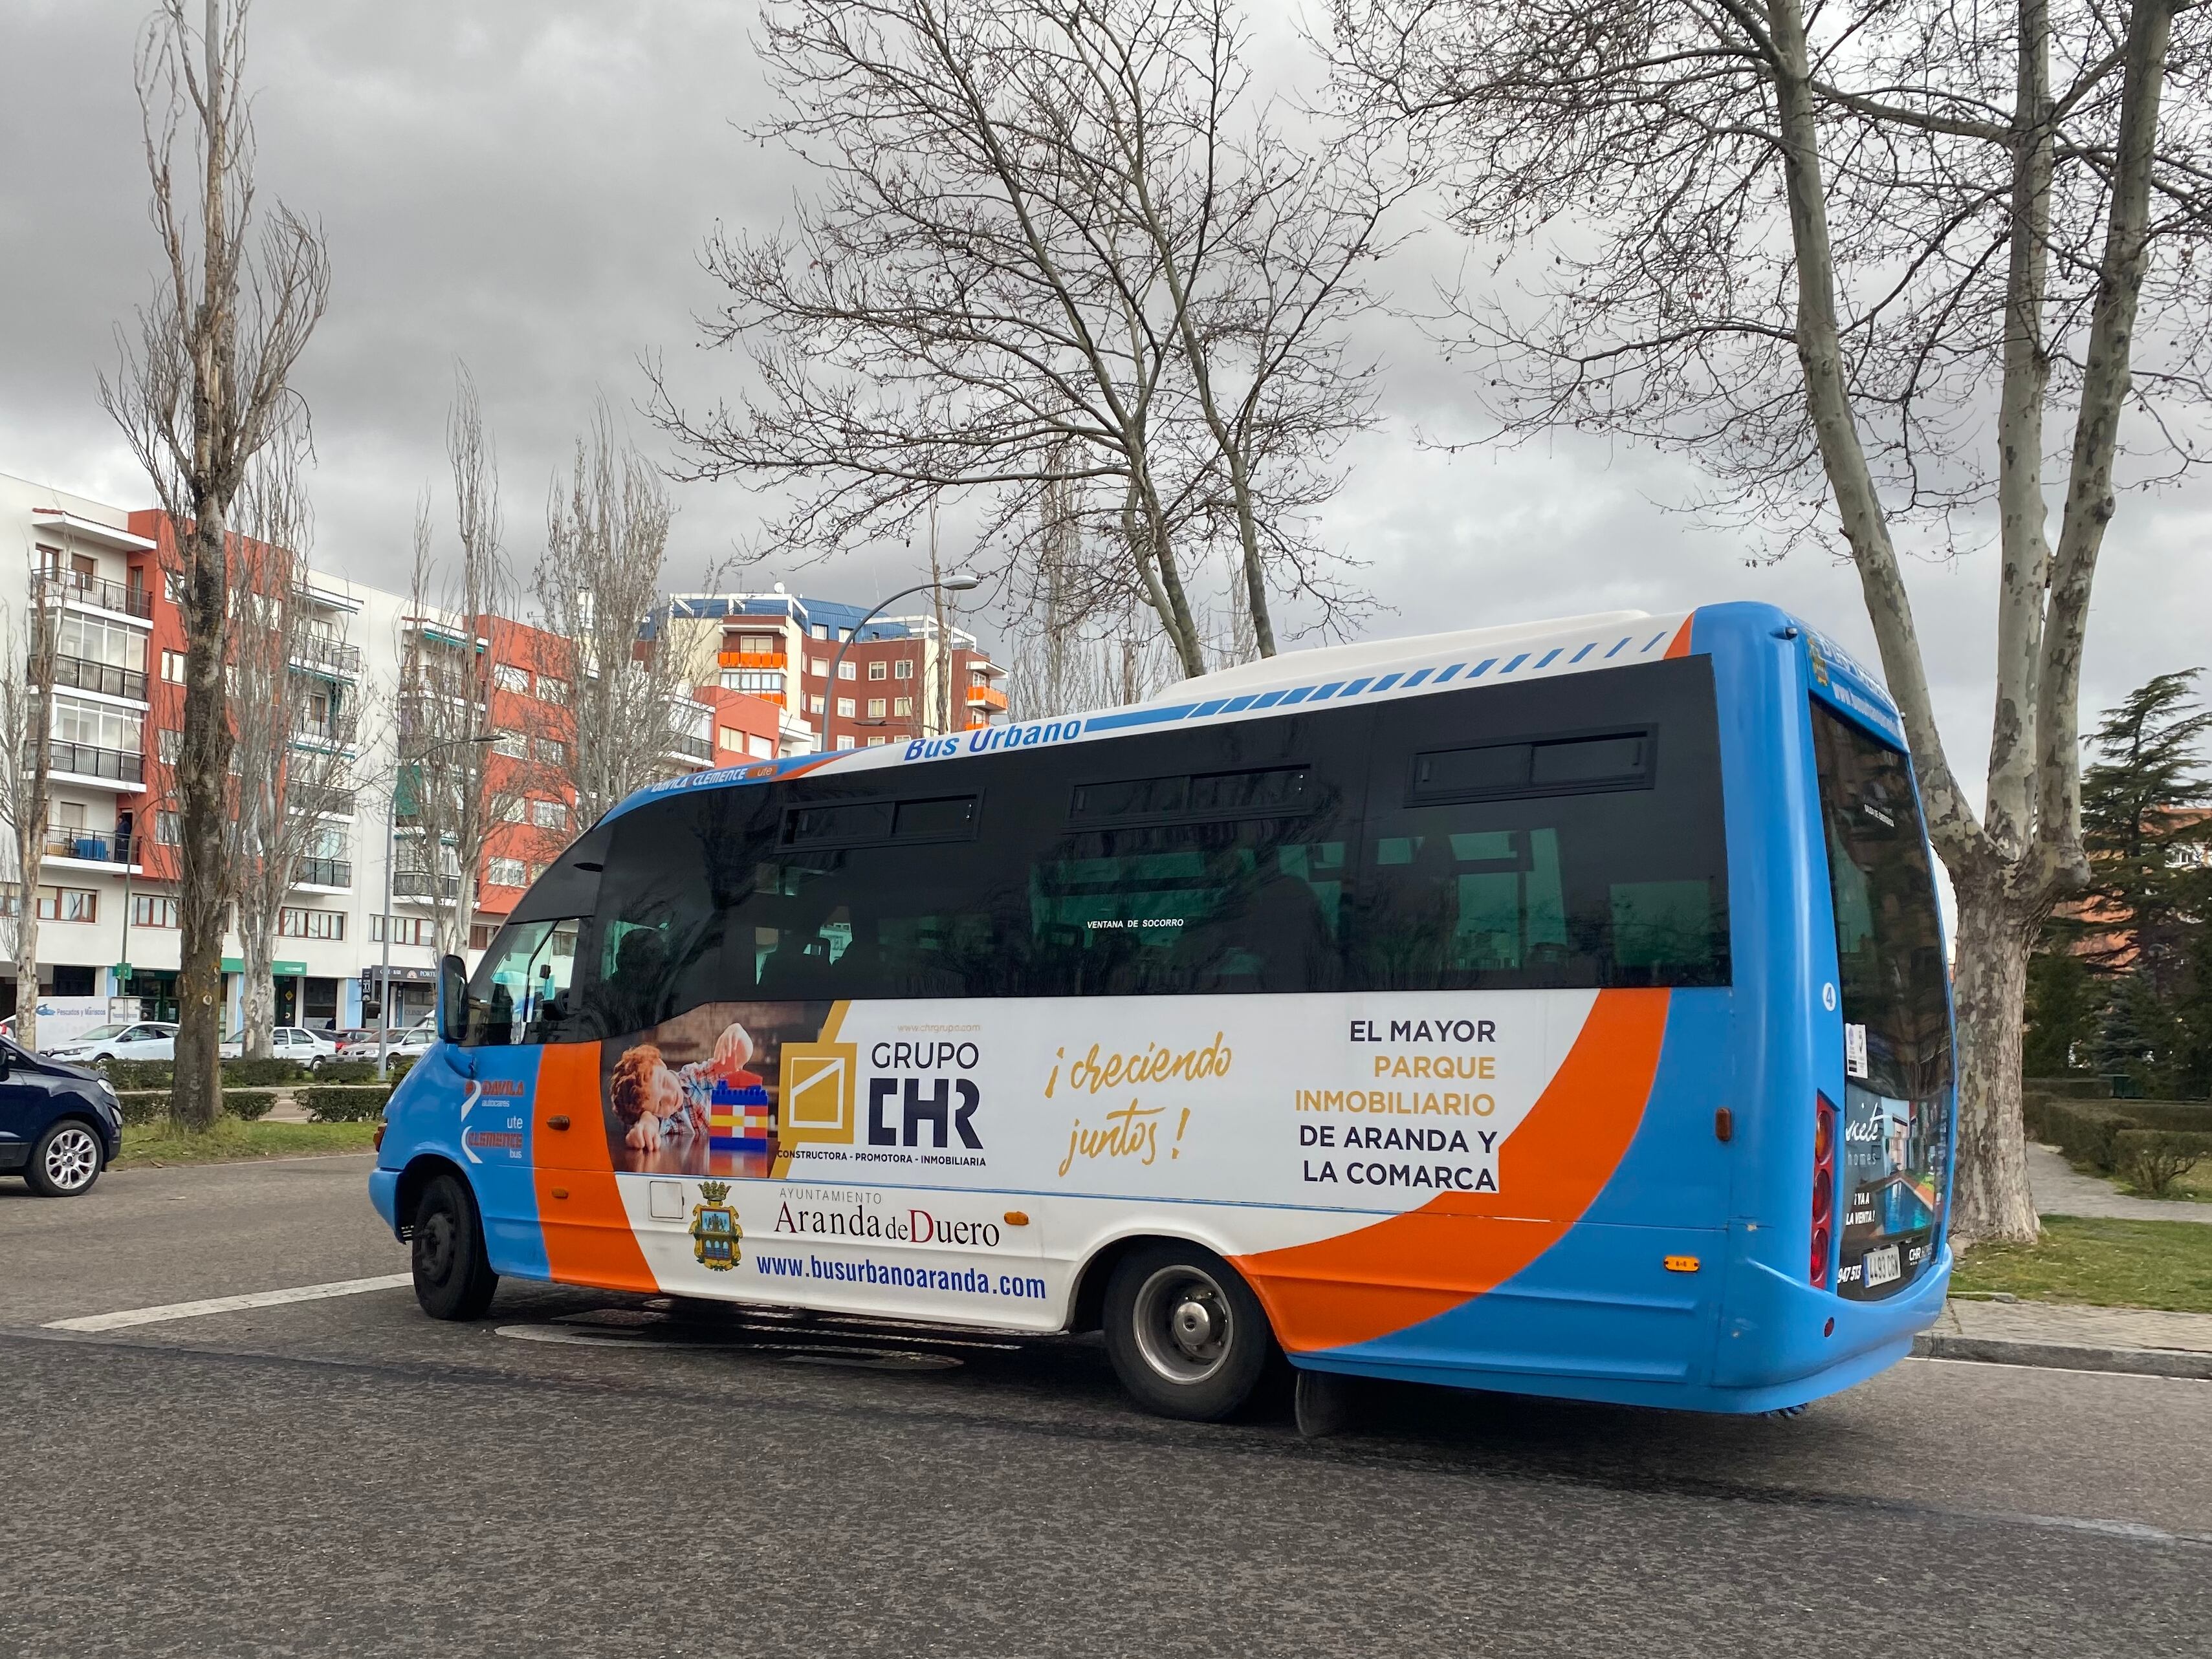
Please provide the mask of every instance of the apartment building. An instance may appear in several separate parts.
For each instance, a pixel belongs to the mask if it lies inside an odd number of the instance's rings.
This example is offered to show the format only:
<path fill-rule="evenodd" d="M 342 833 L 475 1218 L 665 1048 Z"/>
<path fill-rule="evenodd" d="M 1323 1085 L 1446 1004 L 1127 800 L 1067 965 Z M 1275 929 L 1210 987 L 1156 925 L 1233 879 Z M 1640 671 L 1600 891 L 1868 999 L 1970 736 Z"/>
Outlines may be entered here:
<path fill-rule="evenodd" d="M 1006 675 L 965 629 L 940 626 L 931 614 L 882 617 L 863 624 L 866 608 L 785 593 L 780 589 L 769 594 L 672 595 L 661 625 L 671 645 L 685 653 L 696 681 L 715 677 L 724 687 L 769 699 L 803 731 L 803 747 L 834 749 L 883 745 L 974 729 L 1003 720 L 1007 705 Z M 834 663 L 838 675 L 834 687 L 829 678 Z"/>
<path fill-rule="evenodd" d="M 500 812 L 483 852 L 468 941 L 479 951 L 539 870 L 580 829 L 566 778 L 572 732 L 561 641 L 519 621 L 417 611 L 407 596 L 310 569 L 299 578 L 309 619 L 289 665 L 308 683 L 293 745 L 333 755 L 337 782 L 316 797 L 314 835 L 281 915 L 276 976 L 277 1020 L 343 1028 L 376 1021 L 388 991 L 395 1025 L 427 1014 L 434 993 L 437 911 L 459 888 L 451 847 L 430 848 L 398 758 L 412 694 L 435 688 L 465 699 L 455 733 L 493 735 L 489 772 Z M 0 473 L 0 596 L 9 627 L 19 629 L 34 596 L 58 607 L 59 655 L 49 747 L 52 783 L 38 891 L 41 994 L 137 998 L 143 1017 L 173 1017 L 179 955 L 174 760 L 182 724 L 184 628 L 162 570 L 173 541 L 165 514 L 119 508 Z M 684 707 L 668 764 L 696 769 L 785 751 L 784 711 L 709 677 Z M 235 1026 L 243 959 L 234 935 L 225 947 L 227 1026 Z M 12 1011 L 19 993 L 12 962 L 0 966 L 0 1015 Z M 27 902 L 18 881 L 0 881 L 0 907 Z"/>

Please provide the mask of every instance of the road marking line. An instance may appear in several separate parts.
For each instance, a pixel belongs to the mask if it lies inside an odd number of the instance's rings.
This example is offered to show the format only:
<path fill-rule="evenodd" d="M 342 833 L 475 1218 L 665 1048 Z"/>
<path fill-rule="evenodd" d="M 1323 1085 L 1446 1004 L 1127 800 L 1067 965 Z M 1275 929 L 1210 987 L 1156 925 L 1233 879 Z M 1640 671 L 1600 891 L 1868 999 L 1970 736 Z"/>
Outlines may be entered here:
<path fill-rule="evenodd" d="M 97 1332 L 222 1313 L 335 1298 L 410 1285 L 411 1273 L 398 1274 L 185 1302 L 48 1322 L 44 1329 L 78 1332 Z"/>

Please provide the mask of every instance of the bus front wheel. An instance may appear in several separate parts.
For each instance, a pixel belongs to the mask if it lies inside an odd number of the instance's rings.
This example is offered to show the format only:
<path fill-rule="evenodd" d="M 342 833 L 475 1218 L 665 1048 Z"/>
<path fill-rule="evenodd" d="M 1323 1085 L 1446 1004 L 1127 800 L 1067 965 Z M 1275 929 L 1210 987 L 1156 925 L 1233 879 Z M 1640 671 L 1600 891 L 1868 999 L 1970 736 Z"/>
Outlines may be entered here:
<path fill-rule="evenodd" d="M 1159 1244 L 1139 1247 L 1117 1264 L 1106 1291 L 1103 1323 L 1106 1347 L 1119 1379 L 1137 1402 L 1157 1414 L 1192 1420 L 1219 1420 L 1235 1413 L 1250 1396 L 1273 1353 L 1273 1338 L 1264 1311 L 1245 1281 L 1221 1256 L 1194 1244 Z"/>
<path fill-rule="evenodd" d="M 479 1318 L 489 1308 L 497 1285 L 497 1276 L 489 1265 L 477 1208 L 464 1181 L 451 1173 L 440 1173 L 427 1184 L 416 1209 L 410 1243 L 413 1282 L 419 1305 L 431 1317 L 447 1321 Z"/>

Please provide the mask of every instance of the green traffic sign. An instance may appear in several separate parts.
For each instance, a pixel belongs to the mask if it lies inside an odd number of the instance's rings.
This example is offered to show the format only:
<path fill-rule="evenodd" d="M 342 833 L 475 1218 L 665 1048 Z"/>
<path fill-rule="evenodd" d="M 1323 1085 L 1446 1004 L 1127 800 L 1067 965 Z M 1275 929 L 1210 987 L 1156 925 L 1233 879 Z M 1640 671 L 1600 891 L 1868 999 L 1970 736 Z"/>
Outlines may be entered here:
<path fill-rule="evenodd" d="M 111 972 L 119 980 L 125 980 L 132 977 L 134 971 L 132 965 L 128 962 L 122 962 L 114 965 Z"/>

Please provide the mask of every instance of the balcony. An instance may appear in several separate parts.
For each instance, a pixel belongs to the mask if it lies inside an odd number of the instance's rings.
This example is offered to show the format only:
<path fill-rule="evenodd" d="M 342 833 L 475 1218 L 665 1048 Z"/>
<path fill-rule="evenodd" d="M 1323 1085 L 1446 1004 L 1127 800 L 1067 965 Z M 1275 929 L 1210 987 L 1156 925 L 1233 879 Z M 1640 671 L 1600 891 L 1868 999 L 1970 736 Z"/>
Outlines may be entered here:
<path fill-rule="evenodd" d="M 669 738 L 668 754 L 676 758 L 702 762 L 711 761 L 714 751 L 710 738 L 688 734 L 677 734 Z"/>
<path fill-rule="evenodd" d="M 986 684 L 972 682 L 966 689 L 966 700 L 970 709 L 982 709 L 995 711 L 1003 711 L 1009 706 L 1006 692 Z"/>
<path fill-rule="evenodd" d="M 427 871 L 396 870 L 392 876 L 392 893 L 396 898 L 453 902 L 459 898 L 460 879 L 456 875 L 434 875 Z"/>
<path fill-rule="evenodd" d="M 358 647 L 337 639 L 310 636 L 296 640 L 292 650 L 292 660 L 312 669 L 324 670 L 344 678 L 358 678 L 362 667 L 362 652 Z"/>
<path fill-rule="evenodd" d="M 37 573 L 38 583 L 49 594 L 67 602 L 80 602 L 138 619 L 151 619 L 151 590 L 68 571 L 46 570 Z"/>
<path fill-rule="evenodd" d="M 350 888 L 353 881 L 353 868 L 350 860 L 317 857 L 300 858 L 295 864 L 293 879 L 295 886 L 322 887 L 343 890 Z"/>
<path fill-rule="evenodd" d="M 76 863 L 107 865 L 119 869 L 136 868 L 137 856 L 132 838 L 125 834 L 96 832 L 70 826 L 50 826 L 44 833 L 44 852 L 47 858 L 64 859 Z"/>
<path fill-rule="evenodd" d="M 788 659 L 784 651 L 763 652 L 724 650 L 718 653 L 718 666 L 724 669 L 738 669 L 744 668 L 774 670 L 781 673 L 787 669 Z"/>
<path fill-rule="evenodd" d="M 134 790 L 143 785 L 143 762 L 142 754 L 78 743 L 56 738 L 49 741 L 51 772 L 123 784 Z"/>
<path fill-rule="evenodd" d="M 325 788 L 319 790 L 302 790 L 289 801 L 289 809 L 300 815 L 353 819 L 356 814 L 356 794 L 351 789 Z"/>
<path fill-rule="evenodd" d="M 142 702 L 146 702 L 147 676 L 141 671 L 69 656 L 57 656 L 55 662 L 55 685 Z"/>

